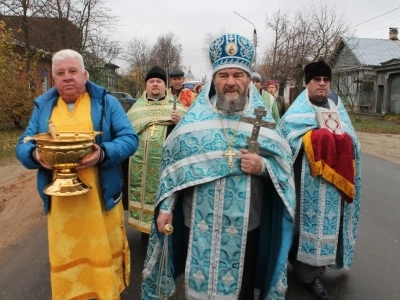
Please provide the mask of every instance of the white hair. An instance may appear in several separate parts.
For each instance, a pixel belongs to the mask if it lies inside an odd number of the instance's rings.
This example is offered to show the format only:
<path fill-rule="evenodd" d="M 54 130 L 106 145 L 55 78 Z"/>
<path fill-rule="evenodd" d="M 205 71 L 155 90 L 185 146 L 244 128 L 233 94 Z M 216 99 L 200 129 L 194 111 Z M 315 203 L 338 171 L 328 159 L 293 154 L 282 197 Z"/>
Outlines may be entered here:
<path fill-rule="evenodd" d="M 85 69 L 82 55 L 79 53 L 73 50 L 69 49 L 64 49 L 55 53 L 52 58 L 52 73 L 54 74 L 55 71 L 54 68 L 56 62 L 65 60 L 71 58 L 73 58 L 77 60 L 83 72 L 85 71 Z"/>

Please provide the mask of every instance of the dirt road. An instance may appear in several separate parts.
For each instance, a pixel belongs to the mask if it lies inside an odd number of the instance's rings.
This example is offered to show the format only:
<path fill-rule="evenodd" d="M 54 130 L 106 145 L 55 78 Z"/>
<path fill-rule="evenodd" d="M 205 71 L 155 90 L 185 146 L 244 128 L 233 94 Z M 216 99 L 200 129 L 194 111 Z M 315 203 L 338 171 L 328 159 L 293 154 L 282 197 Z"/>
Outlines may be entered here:
<path fill-rule="evenodd" d="M 364 153 L 371 154 L 394 163 L 400 164 L 400 135 L 388 134 L 374 134 L 358 132 L 358 136 L 361 143 L 362 151 Z"/>
<path fill-rule="evenodd" d="M 1 171 L 0 186 L 0 258 L 2 251 L 7 248 L 12 247 L 17 237 L 24 232 L 32 224 L 44 218 L 42 211 L 42 204 L 36 190 L 36 170 L 25 170 L 15 158 L 14 158 L 8 161 L 2 161 L 0 164 Z M 361 142 L 363 153 L 371 154 L 395 163 L 400 164 L 400 135 L 357 133 Z"/>
<path fill-rule="evenodd" d="M 44 217 L 42 213 L 42 204 L 36 190 L 36 170 L 27 170 L 14 158 L 6 162 L 4 161 L 0 163 L 1 176 L 0 183 L 0 257 L 2 252 L 5 248 L 12 247 L 16 237 L 27 229 L 33 223 Z"/>

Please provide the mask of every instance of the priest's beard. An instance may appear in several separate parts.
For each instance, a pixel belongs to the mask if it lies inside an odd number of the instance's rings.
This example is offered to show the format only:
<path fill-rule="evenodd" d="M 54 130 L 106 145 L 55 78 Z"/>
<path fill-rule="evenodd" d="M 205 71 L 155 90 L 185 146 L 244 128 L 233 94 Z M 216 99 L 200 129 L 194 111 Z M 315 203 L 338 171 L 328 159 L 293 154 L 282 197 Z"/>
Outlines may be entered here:
<path fill-rule="evenodd" d="M 216 98 L 216 105 L 217 109 L 228 113 L 229 114 L 240 111 L 243 111 L 245 107 L 247 102 L 247 97 L 245 96 L 249 93 L 247 88 L 244 93 L 234 97 L 229 96 L 227 97 L 223 94 L 219 94 L 217 91 Z"/>

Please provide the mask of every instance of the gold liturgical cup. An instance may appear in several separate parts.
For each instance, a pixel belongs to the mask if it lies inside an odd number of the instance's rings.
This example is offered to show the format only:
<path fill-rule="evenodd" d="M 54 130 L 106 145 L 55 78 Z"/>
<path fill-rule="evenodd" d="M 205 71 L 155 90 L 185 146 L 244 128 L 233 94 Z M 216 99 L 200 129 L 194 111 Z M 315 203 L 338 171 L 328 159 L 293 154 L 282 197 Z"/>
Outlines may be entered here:
<path fill-rule="evenodd" d="M 37 144 L 37 148 L 41 159 L 47 164 L 56 170 L 55 178 L 44 190 L 44 194 L 55 196 L 72 196 L 87 193 L 92 188 L 80 180 L 75 169 L 83 159 L 89 156 L 92 152 L 92 146 L 94 143 L 94 137 L 100 132 L 58 132 L 52 136 L 50 133 L 37 134 L 33 138 Z"/>

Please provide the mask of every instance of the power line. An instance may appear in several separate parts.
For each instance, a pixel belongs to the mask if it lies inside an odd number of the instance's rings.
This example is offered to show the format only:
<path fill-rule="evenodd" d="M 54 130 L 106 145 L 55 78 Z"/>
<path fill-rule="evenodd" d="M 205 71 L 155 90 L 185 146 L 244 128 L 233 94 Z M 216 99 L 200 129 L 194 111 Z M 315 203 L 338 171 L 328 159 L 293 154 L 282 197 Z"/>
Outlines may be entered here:
<path fill-rule="evenodd" d="M 397 10 L 400 9 L 400 7 L 396 8 L 392 10 L 382 14 L 378 16 L 365 21 L 356 25 L 350 27 L 347 29 L 350 29 L 354 27 L 356 27 L 360 25 L 368 22 L 378 18 L 385 15 L 389 13 Z"/>
<path fill-rule="evenodd" d="M 374 30 L 369 31 L 368 33 L 371 33 L 376 31 L 379 30 L 386 28 L 391 25 L 386 25 L 386 26 L 379 28 L 378 28 Z M 400 20 L 399 20 L 394 23 L 399 22 L 400 22 Z"/>
<path fill-rule="evenodd" d="M 375 20 L 370 23 L 362 25 L 357 28 L 358 31 L 368 30 L 370 28 L 374 28 L 374 27 L 382 25 L 382 23 L 388 22 L 393 20 L 397 18 L 398 18 L 399 14 L 398 15 L 397 13 L 392 16 L 386 16 L 384 20 Z"/>
<path fill-rule="evenodd" d="M 384 4 L 392 0 L 387 0 L 387 1 L 379 3 L 378 5 L 375 5 L 362 11 L 358 13 L 360 15 L 367 11 L 372 9 L 378 6 L 380 7 Z"/>
<path fill-rule="evenodd" d="M 399 15 L 397 14 L 393 16 L 393 17 L 385 19 L 384 21 L 380 21 L 380 22 L 368 25 L 362 28 L 358 28 L 358 34 L 363 34 L 364 32 L 368 33 L 372 31 L 370 30 L 375 30 L 377 26 L 379 26 L 383 24 L 388 24 L 387 27 L 394 26 L 394 24 L 398 23 L 399 21 L 398 22 Z"/>

